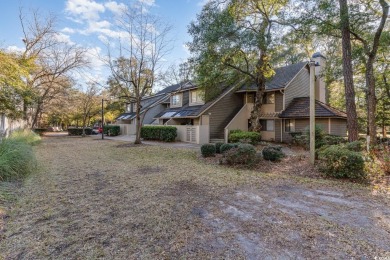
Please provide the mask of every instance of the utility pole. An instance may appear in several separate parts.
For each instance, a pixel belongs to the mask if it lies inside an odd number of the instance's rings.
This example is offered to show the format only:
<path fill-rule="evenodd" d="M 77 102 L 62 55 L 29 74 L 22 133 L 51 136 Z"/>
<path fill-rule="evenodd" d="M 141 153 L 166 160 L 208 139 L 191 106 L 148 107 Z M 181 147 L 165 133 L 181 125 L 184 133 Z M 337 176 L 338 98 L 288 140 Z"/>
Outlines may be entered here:
<path fill-rule="evenodd" d="M 315 63 L 314 61 L 310 61 L 310 162 L 313 166 L 315 162 Z"/>

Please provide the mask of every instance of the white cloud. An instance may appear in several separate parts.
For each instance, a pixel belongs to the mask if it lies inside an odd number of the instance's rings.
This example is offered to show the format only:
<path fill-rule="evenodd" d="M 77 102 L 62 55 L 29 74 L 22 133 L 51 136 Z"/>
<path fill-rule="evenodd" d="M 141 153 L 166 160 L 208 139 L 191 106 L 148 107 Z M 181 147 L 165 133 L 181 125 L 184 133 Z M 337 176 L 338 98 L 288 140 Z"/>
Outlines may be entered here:
<path fill-rule="evenodd" d="M 138 0 L 139 3 L 149 6 L 154 6 L 155 4 L 155 0 Z"/>
<path fill-rule="evenodd" d="M 57 36 L 56 37 L 57 41 L 68 44 L 72 45 L 76 44 L 72 41 L 71 42 L 70 36 L 63 33 L 59 33 L 55 35 Z"/>
<path fill-rule="evenodd" d="M 80 19 L 87 20 L 98 20 L 100 17 L 99 13 L 104 13 L 105 9 L 104 5 L 96 2 L 92 0 L 68 0 L 66 4 L 66 12 L 67 12 L 72 15 L 79 16 Z"/>
<path fill-rule="evenodd" d="M 104 44 L 108 44 L 109 42 L 108 38 L 104 35 L 100 34 L 102 35 L 98 35 L 98 39 Z"/>
<path fill-rule="evenodd" d="M 99 71 L 100 73 L 103 69 L 103 68 L 105 65 L 104 61 L 102 60 L 103 58 L 101 53 L 102 51 L 100 47 L 92 47 L 91 49 L 90 47 L 86 53 L 86 55 L 89 60 L 94 71 Z"/>
<path fill-rule="evenodd" d="M 70 27 L 66 27 L 61 30 L 63 33 L 67 33 L 72 34 L 76 32 L 75 29 L 69 28 Z"/>
<path fill-rule="evenodd" d="M 10 46 L 9 46 L 5 49 L 10 52 L 19 53 L 24 52 L 24 48 L 19 47 L 14 45 Z"/>
<path fill-rule="evenodd" d="M 117 15 L 119 15 L 127 8 L 125 4 L 121 3 L 118 4 L 118 3 L 114 1 L 110 1 L 106 3 L 105 2 L 104 6 L 113 13 Z"/>

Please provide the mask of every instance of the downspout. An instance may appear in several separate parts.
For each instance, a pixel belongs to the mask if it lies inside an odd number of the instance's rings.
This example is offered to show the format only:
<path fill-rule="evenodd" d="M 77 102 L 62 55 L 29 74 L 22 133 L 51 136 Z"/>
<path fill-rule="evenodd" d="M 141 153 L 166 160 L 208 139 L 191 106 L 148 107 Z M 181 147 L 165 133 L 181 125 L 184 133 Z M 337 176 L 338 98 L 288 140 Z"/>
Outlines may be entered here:
<path fill-rule="evenodd" d="M 281 124 L 281 142 L 283 142 L 283 119 L 280 120 Z"/>

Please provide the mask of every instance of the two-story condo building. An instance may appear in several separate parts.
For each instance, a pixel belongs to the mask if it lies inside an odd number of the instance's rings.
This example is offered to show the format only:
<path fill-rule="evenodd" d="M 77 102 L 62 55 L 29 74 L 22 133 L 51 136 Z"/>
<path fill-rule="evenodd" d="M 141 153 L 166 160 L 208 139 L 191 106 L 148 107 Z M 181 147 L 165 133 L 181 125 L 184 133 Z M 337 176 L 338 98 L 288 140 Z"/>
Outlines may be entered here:
<path fill-rule="evenodd" d="M 207 102 L 203 100 L 203 95 L 196 85 L 189 82 L 185 84 L 171 86 L 161 91 L 152 97 L 145 98 L 145 117 L 144 124 L 175 125 L 178 130 L 178 140 L 196 143 L 205 143 L 219 141 L 227 141 L 229 131 L 238 129 L 246 131 L 250 128 L 250 114 L 253 108 L 256 90 L 255 85 L 237 87 L 233 86 L 225 87 L 221 94 L 212 100 Z M 285 142 L 291 142 L 291 132 L 302 132 L 309 124 L 309 79 L 310 73 L 308 61 L 295 64 L 275 69 L 275 76 L 267 82 L 263 103 L 261 110 L 262 140 Z M 313 54 L 313 60 L 317 63 L 316 72 L 316 124 L 320 125 L 326 133 L 342 136 L 346 136 L 346 114 L 327 105 L 327 92 L 325 84 L 321 77 L 321 73 L 327 61 L 320 53 Z M 129 112 L 128 115 L 133 115 L 134 112 Z M 133 120 L 133 116 L 128 119 Z"/>

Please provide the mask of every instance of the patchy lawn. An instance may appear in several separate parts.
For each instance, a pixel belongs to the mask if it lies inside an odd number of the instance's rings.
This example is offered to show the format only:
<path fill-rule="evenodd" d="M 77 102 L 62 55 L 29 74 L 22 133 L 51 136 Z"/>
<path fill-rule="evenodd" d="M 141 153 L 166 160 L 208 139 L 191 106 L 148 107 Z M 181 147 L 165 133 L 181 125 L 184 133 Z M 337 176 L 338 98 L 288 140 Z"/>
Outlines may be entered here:
<path fill-rule="evenodd" d="M 151 146 L 126 146 L 123 142 L 94 140 L 90 138 L 51 137 L 45 139 L 36 149 L 41 169 L 39 173 L 29 177 L 18 191 L 18 199 L 7 213 L 1 213 L 5 222 L 0 249 L 5 259 L 57 259 L 61 258 L 84 259 L 96 258 L 117 259 L 175 259 L 179 258 L 208 259 L 309 258 L 338 258 L 390 256 L 390 202 L 388 198 L 372 195 L 370 188 L 351 183 L 303 177 L 281 173 L 267 173 L 270 169 L 244 170 L 215 165 L 197 159 L 197 151 L 174 148 Z M 305 164 L 292 163 L 291 167 L 297 169 Z"/>

